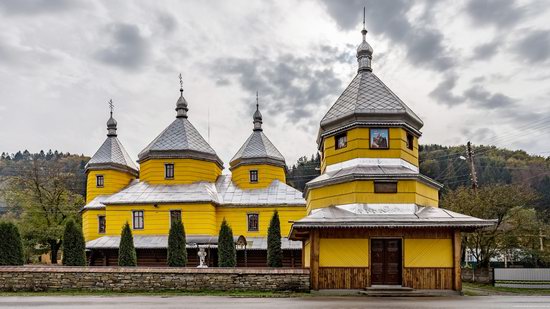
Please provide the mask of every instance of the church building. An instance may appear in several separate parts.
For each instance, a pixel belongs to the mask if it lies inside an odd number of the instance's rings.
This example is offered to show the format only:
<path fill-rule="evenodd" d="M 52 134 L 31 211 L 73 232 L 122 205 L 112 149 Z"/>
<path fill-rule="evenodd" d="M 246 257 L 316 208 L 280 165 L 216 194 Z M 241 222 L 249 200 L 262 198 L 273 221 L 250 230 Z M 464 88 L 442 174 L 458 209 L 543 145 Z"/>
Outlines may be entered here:
<path fill-rule="evenodd" d="M 303 265 L 311 270 L 311 289 L 361 289 L 376 286 L 399 286 L 405 289 L 424 289 L 461 290 L 460 264 L 461 260 L 461 233 L 492 225 L 492 221 L 475 218 L 450 211 L 438 207 L 440 184 L 419 172 L 419 155 L 418 142 L 423 124 L 422 120 L 374 74 L 371 66 L 373 50 L 366 40 L 367 29 L 362 29 L 363 40 L 357 49 L 358 72 L 349 85 L 328 111 L 321 121 L 317 141 L 321 158 L 321 175 L 306 184 L 305 192 L 307 216 L 293 223 L 290 233 L 290 239 L 303 241 Z"/>
<path fill-rule="evenodd" d="M 493 225 L 492 220 L 483 220 L 439 208 L 439 191 L 443 185 L 419 172 L 419 143 L 423 121 L 372 72 L 373 49 L 366 41 L 367 30 L 363 26 L 363 39 L 357 50 L 358 71 L 355 77 L 321 120 L 317 141 L 321 157 L 320 176 L 308 182 L 303 194 L 286 184 L 285 159 L 264 133 L 258 104 L 254 113 L 252 133 L 229 162 L 230 175 L 222 175 L 223 162 L 190 122 L 188 106 L 181 89 L 176 105 L 176 119 L 137 155 L 139 168 L 133 163 L 117 136 L 117 123 L 112 116 L 107 123 L 108 137 L 87 165 L 87 203 L 82 211 L 83 227 L 91 265 L 115 265 L 121 229 L 127 221 L 132 227 L 139 265 L 166 265 L 167 234 L 172 220 L 182 220 L 185 227 L 189 260 L 188 266 L 197 266 L 197 248 L 207 248 L 209 266 L 216 266 L 217 233 L 224 218 L 232 227 L 237 247 L 239 266 L 266 266 L 267 230 L 269 221 L 275 210 L 280 214 L 284 266 L 310 268 L 312 289 L 358 289 L 389 285 L 415 289 L 460 290 L 461 233 Z"/>

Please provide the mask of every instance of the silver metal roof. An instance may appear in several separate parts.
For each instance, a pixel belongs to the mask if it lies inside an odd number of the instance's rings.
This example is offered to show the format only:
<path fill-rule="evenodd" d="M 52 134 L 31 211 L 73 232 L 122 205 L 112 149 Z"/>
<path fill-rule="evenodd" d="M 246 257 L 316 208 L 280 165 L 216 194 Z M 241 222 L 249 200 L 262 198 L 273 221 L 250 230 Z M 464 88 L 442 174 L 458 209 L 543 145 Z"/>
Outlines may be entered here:
<path fill-rule="evenodd" d="M 116 167 L 124 169 L 129 171 L 137 175 L 138 169 L 129 155 L 121 143 L 115 135 L 113 137 L 112 135 L 107 137 L 107 138 L 98 150 L 87 163 L 86 168 L 87 169 L 97 168 L 100 169 L 111 167 Z"/>
<path fill-rule="evenodd" d="M 135 180 L 126 188 L 119 192 L 109 196 L 98 197 L 85 206 L 84 209 L 96 208 L 100 205 L 147 204 L 199 203 L 202 202 L 209 202 L 224 206 L 299 206 L 305 206 L 306 203 L 302 196 L 301 192 L 277 180 L 273 181 L 267 188 L 257 189 L 241 189 L 232 182 L 230 175 L 222 175 L 217 179 L 216 183 L 206 182 L 199 182 L 191 184 L 169 185 L 153 185 L 146 182 Z"/>
<path fill-rule="evenodd" d="M 135 249 L 165 249 L 168 245 L 168 235 L 133 235 Z M 105 236 L 86 242 L 86 249 L 118 249 L 120 241 L 120 236 Z M 186 248 L 208 247 L 215 248 L 217 247 L 217 237 L 213 236 L 193 235 L 186 235 Z M 248 237 L 246 249 L 249 250 L 267 250 L 267 237 Z M 302 242 L 290 240 L 287 238 L 281 238 L 281 245 L 283 250 L 302 250 Z M 239 237 L 234 237 L 235 243 Z"/>
<path fill-rule="evenodd" d="M 150 158 L 158 157 L 167 158 L 193 158 L 217 162 L 223 168 L 223 163 L 216 153 L 186 117 L 178 117 L 163 131 L 144 149 L 139 153 L 138 157 L 140 162 Z"/>
<path fill-rule="evenodd" d="M 222 175 L 217 179 L 216 188 L 221 196 L 222 204 L 227 205 L 255 205 L 259 206 L 266 205 L 272 205 L 305 206 L 306 202 L 303 198 L 301 192 L 290 186 L 275 179 L 267 188 L 255 189 L 249 189 L 245 190 L 241 189 L 232 182 L 230 175 Z"/>
<path fill-rule="evenodd" d="M 231 167 L 233 168 L 241 164 L 259 164 L 264 163 L 281 166 L 285 167 L 285 161 L 284 157 L 261 130 L 254 130 L 253 132 L 233 157 L 230 162 Z"/>
<path fill-rule="evenodd" d="M 327 131 L 357 121 L 403 121 L 418 130 L 423 126 L 422 120 L 373 73 L 366 70 L 361 70 L 355 77 L 349 85 L 326 114 L 321 121 L 321 131 Z"/>
<path fill-rule="evenodd" d="M 364 227 L 368 228 L 385 227 L 397 228 L 400 227 L 448 227 L 479 228 L 493 226 L 495 222 L 492 220 L 485 220 L 461 214 L 444 209 L 435 207 L 425 207 L 412 204 L 348 204 L 316 209 L 311 212 L 308 216 L 293 223 L 291 230 L 291 236 L 296 229 L 305 228 L 343 228 Z"/>

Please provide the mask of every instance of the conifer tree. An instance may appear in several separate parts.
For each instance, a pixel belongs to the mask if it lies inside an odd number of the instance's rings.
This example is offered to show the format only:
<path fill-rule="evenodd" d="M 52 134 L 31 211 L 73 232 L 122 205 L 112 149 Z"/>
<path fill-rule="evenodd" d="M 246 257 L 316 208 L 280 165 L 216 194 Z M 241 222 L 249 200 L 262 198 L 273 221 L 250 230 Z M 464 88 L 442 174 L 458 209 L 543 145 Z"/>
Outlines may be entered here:
<path fill-rule="evenodd" d="M 232 230 L 224 218 L 221 226 L 218 238 L 218 267 L 236 267 L 236 250 Z"/>
<path fill-rule="evenodd" d="M 174 220 L 171 225 L 169 233 L 168 241 L 167 258 L 167 262 L 168 266 L 173 267 L 185 267 L 187 263 L 186 241 L 186 237 L 184 228 L 183 224 L 181 220 Z"/>
<path fill-rule="evenodd" d="M 133 239 L 132 232 L 127 221 L 122 229 L 121 238 L 119 246 L 119 250 L 118 263 L 119 266 L 137 266 L 137 258 L 136 251 L 134 245 Z"/>
<path fill-rule="evenodd" d="M 16 225 L 10 222 L 0 222 L 0 265 L 23 265 L 24 263 L 23 250 L 21 238 L 20 234 Z"/>
<path fill-rule="evenodd" d="M 275 211 L 271 219 L 270 224 L 268 229 L 267 250 L 267 266 L 272 267 L 282 267 L 283 254 L 281 247 L 281 238 L 280 223 L 279 216 L 277 211 Z"/>
<path fill-rule="evenodd" d="M 70 266 L 86 266 L 85 241 L 82 232 L 81 228 L 71 219 L 66 222 L 65 226 L 62 245 L 63 245 L 63 257 L 62 261 L 63 265 Z"/>

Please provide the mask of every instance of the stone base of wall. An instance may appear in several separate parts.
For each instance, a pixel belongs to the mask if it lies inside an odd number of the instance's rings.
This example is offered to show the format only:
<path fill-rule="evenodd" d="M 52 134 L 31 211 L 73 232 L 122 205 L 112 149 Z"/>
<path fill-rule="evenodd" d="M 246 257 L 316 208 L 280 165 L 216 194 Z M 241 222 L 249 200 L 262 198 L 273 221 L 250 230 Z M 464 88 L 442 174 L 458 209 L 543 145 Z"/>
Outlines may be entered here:
<path fill-rule="evenodd" d="M 20 267 L 9 267 L 0 267 L 0 291 L 51 291 L 74 290 L 99 291 L 164 291 L 168 290 L 187 291 L 310 291 L 309 269 L 269 268 L 159 268 L 137 267 L 65 267 L 61 266 L 45 267 L 26 266 Z"/>

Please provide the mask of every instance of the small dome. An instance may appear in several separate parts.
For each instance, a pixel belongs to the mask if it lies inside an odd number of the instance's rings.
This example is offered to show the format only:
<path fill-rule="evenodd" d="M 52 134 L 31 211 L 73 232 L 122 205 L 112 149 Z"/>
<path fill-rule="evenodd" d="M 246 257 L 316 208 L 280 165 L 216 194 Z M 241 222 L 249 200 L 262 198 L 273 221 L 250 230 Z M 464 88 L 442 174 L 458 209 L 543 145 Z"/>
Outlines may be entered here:
<path fill-rule="evenodd" d="M 178 99 L 176 104 L 177 118 L 187 118 L 188 104 L 184 97 L 183 96 L 183 89 L 180 89 L 180 96 Z"/>
<path fill-rule="evenodd" d="M 365 41 L 363 41 L 357 48 L 357 52 L 358 56 L 361 55 L 365 54 L 368 55 L 372 55 L 373 53 L 373 48 Z"/>
<path fill-rule="evenodd" d="M 253 116 L 253 120 L 258 121 L 262 121 L 262 116 L 259 110 L 260 109 L 257 109 L 254 114 Z"/>
<path fill-rule="evenodd" d="M 111 116 L 107 122 L 107 126 L 108 128 L 115 127 L 115 129 L 117 125 L 117 121 Z"/>

